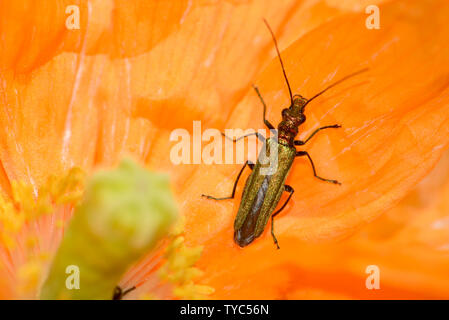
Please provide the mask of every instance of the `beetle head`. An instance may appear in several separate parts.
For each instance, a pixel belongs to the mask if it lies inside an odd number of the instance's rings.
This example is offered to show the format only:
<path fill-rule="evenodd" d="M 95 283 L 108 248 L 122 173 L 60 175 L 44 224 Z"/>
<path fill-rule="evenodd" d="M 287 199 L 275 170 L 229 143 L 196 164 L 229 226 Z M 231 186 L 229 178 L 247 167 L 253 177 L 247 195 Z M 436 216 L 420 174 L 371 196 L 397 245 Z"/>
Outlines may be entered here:
<path fill-rule="evenodd" d="M 306 104 L 308 100 L 300 95 L 298 94 L 297 94 L 293 96 L 293 102 L 290 106 L 289 108 L 286 108 L 282 110 L 282 117 L 284 121 L 288 121 L 293 123 L 296 126 L 298 126 L 305 122 L 306 118 L 303 112 L 304 111 L 304 107 Z"/>

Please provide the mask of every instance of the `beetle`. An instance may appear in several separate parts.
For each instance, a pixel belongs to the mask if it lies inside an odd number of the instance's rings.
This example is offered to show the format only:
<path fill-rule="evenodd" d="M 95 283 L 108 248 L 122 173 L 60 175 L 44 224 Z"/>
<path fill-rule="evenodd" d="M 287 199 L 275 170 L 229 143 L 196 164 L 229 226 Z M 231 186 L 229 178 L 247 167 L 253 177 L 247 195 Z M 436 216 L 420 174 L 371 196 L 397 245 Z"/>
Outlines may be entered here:
<path fill-rule="evenodd" d="M 346 76 L 325 88 L 321 91 L 308 99 L 298 94 L 293 95 L 285 70 L 274 33 L 265 19 L 263 19 L 272 37 L 289 92 L 291 102 L 289 107 L 282 110 L 282 121 L 278 124 L 277 131 L 266 118 L 266 104 L 257 87 L 253 86 L 263 106 L 263 121 L 266 127 L 276 134 L 267 140 L 257 132 L 247 134 L 236 139 L 232 139 L 223 134 L 227 138 L 235 142 L 241 139 L 254 135 L 262 141 L 264 145 L 255 164 L 246 160 L 235 181 L 231 196 L 219 198 L 208 195 L 201 195 L 209 199 L 220 200 L 233 199 L 239 179 L 247 165 L 253 171 L 248 177 L 244 188 L 238 212 L 234 222 L 234 240 L 241 247 L 247 246 L 262 234 L 271 215 L 271 234 L 274 242 L 279 250 L 280 246 L 274 232 L 274 219 L 286 206 L 294 194 L 294 190 L 291 186 L 284 184 L 296 157 L 307 157 L 313 170 L 314 177 L 333 184 L 340 185 L 340 181 L 323 178 L 317 174 L 313 160 L 307 151 L 297 151 L 295 146 L 303 146 L 321 130 L 332 128 L 342 128 L 339 124 L 324 126 L 317 129 L 305 140 L 296 140 L 299 130 L 299 126 L 307 120 L 304 112 L 307 105 L 316 98 L 331 88 L 352 77 L 368 70 L 368 67 Z M 270 165 L 268 159 L 270 152 L 277 152 L 277 169 L 271 174 L 262 174 L 262 170 Z M 280 201 L 281 195 L 285 192 L 290 194 L 279 210 L 274 211 Z"/>

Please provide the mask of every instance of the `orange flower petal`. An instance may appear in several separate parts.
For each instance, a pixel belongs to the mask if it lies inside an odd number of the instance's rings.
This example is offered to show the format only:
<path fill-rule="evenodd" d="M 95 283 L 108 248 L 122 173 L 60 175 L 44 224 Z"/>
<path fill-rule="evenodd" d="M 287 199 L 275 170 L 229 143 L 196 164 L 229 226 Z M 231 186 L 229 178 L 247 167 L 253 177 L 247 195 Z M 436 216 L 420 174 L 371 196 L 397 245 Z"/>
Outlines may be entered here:
<path fill-rule="evenodd" d="M 119 1 L 79 1 L 80 15 L 80 30 L 67 30 L 65 8 L 73 2 L 61 1 L 36 5 L 33 1 L 3 3 L 0 12 L 2 43 L 4 49 L 0 53 L 1 80 L 3 84 L 0 94 L 1 102 L 0 123 L 6 130 L 1 133 L 0 156 L 8 180 L 22 180 L 37 186 L 43 183 L 49 172 L 58 174 L 66 168 L 77 165 L 87 169 L 96 164 L 115 164 L 126 152 L 131 152 L 159 167 L 157 154 L 166 161 L 166 135 L 159 130 L 167 132 L 179 127 L 189 127 L 193 119 L 201 119 L 210 125 L 222 126 L 232 108 L 242 97 L 249 83 L 268 58 L 272 45 L 262 23 L 262 17 L 266 17 L 275 28 L 284 20 L 291 17 L 290 27 L 279 37 L 292 41 L 298 35 L 343 12 L 320 2 L 302 5 L 291 1 L 281 5 L 272 3 L 219 3 L 213 6 L 206 3 L 183 1 L 162 4 L 158 1 L 128 1 L 125 6 Z M 252 50 L 246 50 L 250 43 Z"/>
<path fill-rule="evenodd" d="M 236 256 L 230 251 L 221 257 L 222 251 L 211 250 L 207 257 L 203 257 L 209 266 L 208 281 L 218 288 L 214 297 L 218 299 L 238 298 L 249 299 L 258 294 L 257 298 L 296 299 L 445 299 L 449 296 L 447 269 L 449 265 L 449 258 L 447 254 L 449 239 L 448 235 L 449 221 L 448 215 L 449 169 L 449 155 L 447 151 L 444 157 L 437 166 L 400 204 L 347 240 L 335 243 L 322 244 L 298 243 L 292 238 L 286 238 L 280 251 L 268 251 L 245 249 L 243 253 Z M 380 290 L 367 290 L 365 284 L 368 275 L 365 268 L 370 265 L 377 265 L 380 271 Z M 233 259 L 226 269 L 222 268 L 222 259 Z M 295 251 L 295 256 L 290 253 L 284 254 L 286 250 Z M 243 275 L 237 279 L 236 274 Z M 277 275 L 270 278 L 266 275 Z"/>
<path fill-rule="evenodd" d="M 293 91 L 309 97 L 337 79 L 367 66 L 371 69 L 335 88 L 309 105 L 305 113 L 308 117 L 302 138 L 321 125 L 342 124 L 342 130 L 323 133 L 315 138 L 306 147 L 314 159 L 319 174 L 342 181 L 343 185 L 339 187 L 315 180 L 307 160 L 297 159 L 287 182 L 296 189 L 290 209 L 281 214 L 277 220 L 276 227 L 281 243 L 283 235 L 311 241 L 341 237 L 351 233 L 360 225 L 373 219 L 396 202 L 433 167 L 448 143 L 449 74 L 445 62 L 449 54 L 449 49 L 445 44 L 444 15 L 449 8 L 437 1 L 429 3 L 407 2 L 406 9 L 400 0 L 381 7 L 383 29 L 369 30 L 365 28 L 365 15 L 352 14 L 330 22 L 309 33 L 283 52 L 283 58 Z M 237 203 L 216 203 L 198 199 L 189 202 L 185 209 L 189 214 L 192 239 L 213 238 L 221 229 L 209 229 L 209 225 L 220 225 L 230 233 L 229 219 L 223 220 L 221 215 L 213 215 L 218 210 L 236 211 Z M 269 107 L 268 119 L 275 124 L 280 120 L 280 110 L 288 105 L 288 95 L 278 61 L 273 61 L 257 83 Z M 184 195 L 186 199 L 195 199 L 196 193 L 228 194 L 238 169 L 225 169 L 217 167 L 215 174 L 212 169 L 203 169 L 190 184 Z M 261 120 L 253 114 L 262 114 L 262 107 L 256 95 L 251 90 L 248 95 L 236 108 L 227 127 L 261 128 Z M 199 212 L 208 222 L 204 225 L 194 218 L 192 212 Z M 422 39 L 428 39 L 427 45 L 422 45 Z M 404 57 L 399 64 L 396 57 Z M 192 185 L 201 185 L 200 190 Z"/>
<path fill-rule="evenodd" d="M 318 174 L 343 181 L 341 188 L 314 180 L 308 161 L 297 160 L 287 182 L 297 189 L 292 204 L 276 219 L 275 230 L 282 249 L 280 254 L 274 250 L 268 230 L 262 238 L 242 251 L 232 242 L 232 222 L 239 202 L 215 203 L 205 200 L 195 200 L 195 194 L 204 193 L 221 195 L 229 192 L 238 168 L 203 169 L 188 185 L 183 197 L 190 200 L 185 206 L 192 243 L 207 242 L 202 268 L 210 271 L 210 285 L 223 290 L 217 297 L 226 297 L 239 291 L 233 287 L 231 276 L 226 277 L 227 271 L 243 279 L 251 274 L 261 274 L 275 266 L 313 264 L 313 268 L 335 269 L 347 272 L 348 265 L 334 267 L 335 262 L 341 263 L 341 256 L 345 249 L 332 255 L 332 250 L 326 250 L 327 258 L 313 256 L 314 251 L 321 252 L 321 247 L 299 248 L 301 241 L 319 241 L 340 238 L 351 234 L 362 225 L 378 216 L 396 203 L 433 167 L 447 147 L 449 125 L 447 116 L 449 111 L 448 68 L 445 62 L 449 56 L 449 49 L 445 43 L 446 25 L 444 21 L 449 11 L 449 7 L 441 2 L 397 1 L 379 7 L 382 13 L 382 29 L 369 31 L 364 26 L 365 15 L 349 15 L 335 20 L 312 31 L 284 51 L 282 55 L 293 91 L 309 97 L 334 81 L 365 66 L 371 68 L 368 72 L 349 81 L 308 105 L 304 137 L 319 125 L 339 123 L 345 128 L 341 131 L 324 133 L 306 146 L 317 166 Z M 289 104 L 287 92 L 278 61 L 273 61 L 264 72 L 257 83 L 269 107 L 268 117 L 273 123 L 279 121 L 281 109 Z M 256 95 L 251 91 L 234 111 L 227 127 L 260 128 L 262 123 L 253 115 L 261 112 L 261 106 Z M 389 297 L 425 297 L 417 292 L 410 293 L 411 285 L 404 291 L 391 289 Z M 366 260 L 358 264 L 358 278 L 364 286 Z M 373 249 L 371 256 L 378 257 L 383 246 Z M 222 271 L 224 261 L 233 261 Z M 337 277 L 339 273 L 327 275 L 329 279 Z M 285 283 L 279 282 L 277 288 L 285 288 Z M 270 297 L 283 298 L 284 294 Z M 251 298 L 243 293 L 240 297 Z M 392 273 L 390 280 L 398 274 Z M 233 212 L 230 218 L 226 212 Z"/>

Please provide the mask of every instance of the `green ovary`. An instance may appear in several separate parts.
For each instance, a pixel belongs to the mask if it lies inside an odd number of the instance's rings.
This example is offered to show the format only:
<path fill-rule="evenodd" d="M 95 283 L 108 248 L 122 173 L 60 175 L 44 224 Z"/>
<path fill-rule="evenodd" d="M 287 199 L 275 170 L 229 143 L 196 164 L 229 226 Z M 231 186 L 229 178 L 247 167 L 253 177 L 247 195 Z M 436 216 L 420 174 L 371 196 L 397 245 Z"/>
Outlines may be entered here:
<path fill-rule="evenodd" d="M 126 270 L 141 257 L 157 244 L 159 240 L 168 233 L 169 228 L 177 217 L 177 212 L 170 189 L 167 176 L 149 172 L 128 159 L 121 163 L 117 170 L 100 172 L 94 175 L 88 184 L 85 197 L 76 210 L 53 261 L 50 271 L 41 291 L 41 299 L 111 299 L 115 287 Z M 77 276 L 79 276 L 79 289 L 75 289 L 77 282 Z"/>

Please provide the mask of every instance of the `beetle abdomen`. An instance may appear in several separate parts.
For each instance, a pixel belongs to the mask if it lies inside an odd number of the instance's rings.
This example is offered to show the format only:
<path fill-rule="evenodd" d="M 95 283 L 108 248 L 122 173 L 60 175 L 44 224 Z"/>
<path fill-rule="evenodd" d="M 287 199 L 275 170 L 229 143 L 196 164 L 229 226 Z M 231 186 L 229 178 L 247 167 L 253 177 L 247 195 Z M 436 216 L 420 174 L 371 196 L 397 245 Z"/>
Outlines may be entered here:
<path fill-rule="evenodd" d="M 240 205 L 234 225 L 234 239 L 237 244 L 242 247 L 248 245 L 256 238 L 260 236 L 266 225 L 270 216 L 278 203 L 281 195 L 284 189 L 284 183 L 287 176 L 296 153 L 295 148 L 290 147 L 278 144 L 274 139 L 267 140 L 267 150 L 266 155 L 261 153 L 252 173 L 248 178 L 242 195 L 242 199 Z M 277 150 L 278 157 L 277 168 L 271 175 L 262 174 L 261 169 L 270 165 L 265 157 L 270 155 L 270 151 Z M 267 164 L 260 164 L 262 162 Z"/>
<path fill-rule="evenodd" d="M 265 176 L 261 186 L 258 191 L 255 199 L 249 213 L 247 215 L 241 227 L 234 232 L 234 240 L 239 246 L 243 247 L 251 243 L 254 239 L 256 237 L 254 232 L 265 197 L 266 193 L 268 189 L 271 176 Z"/>

